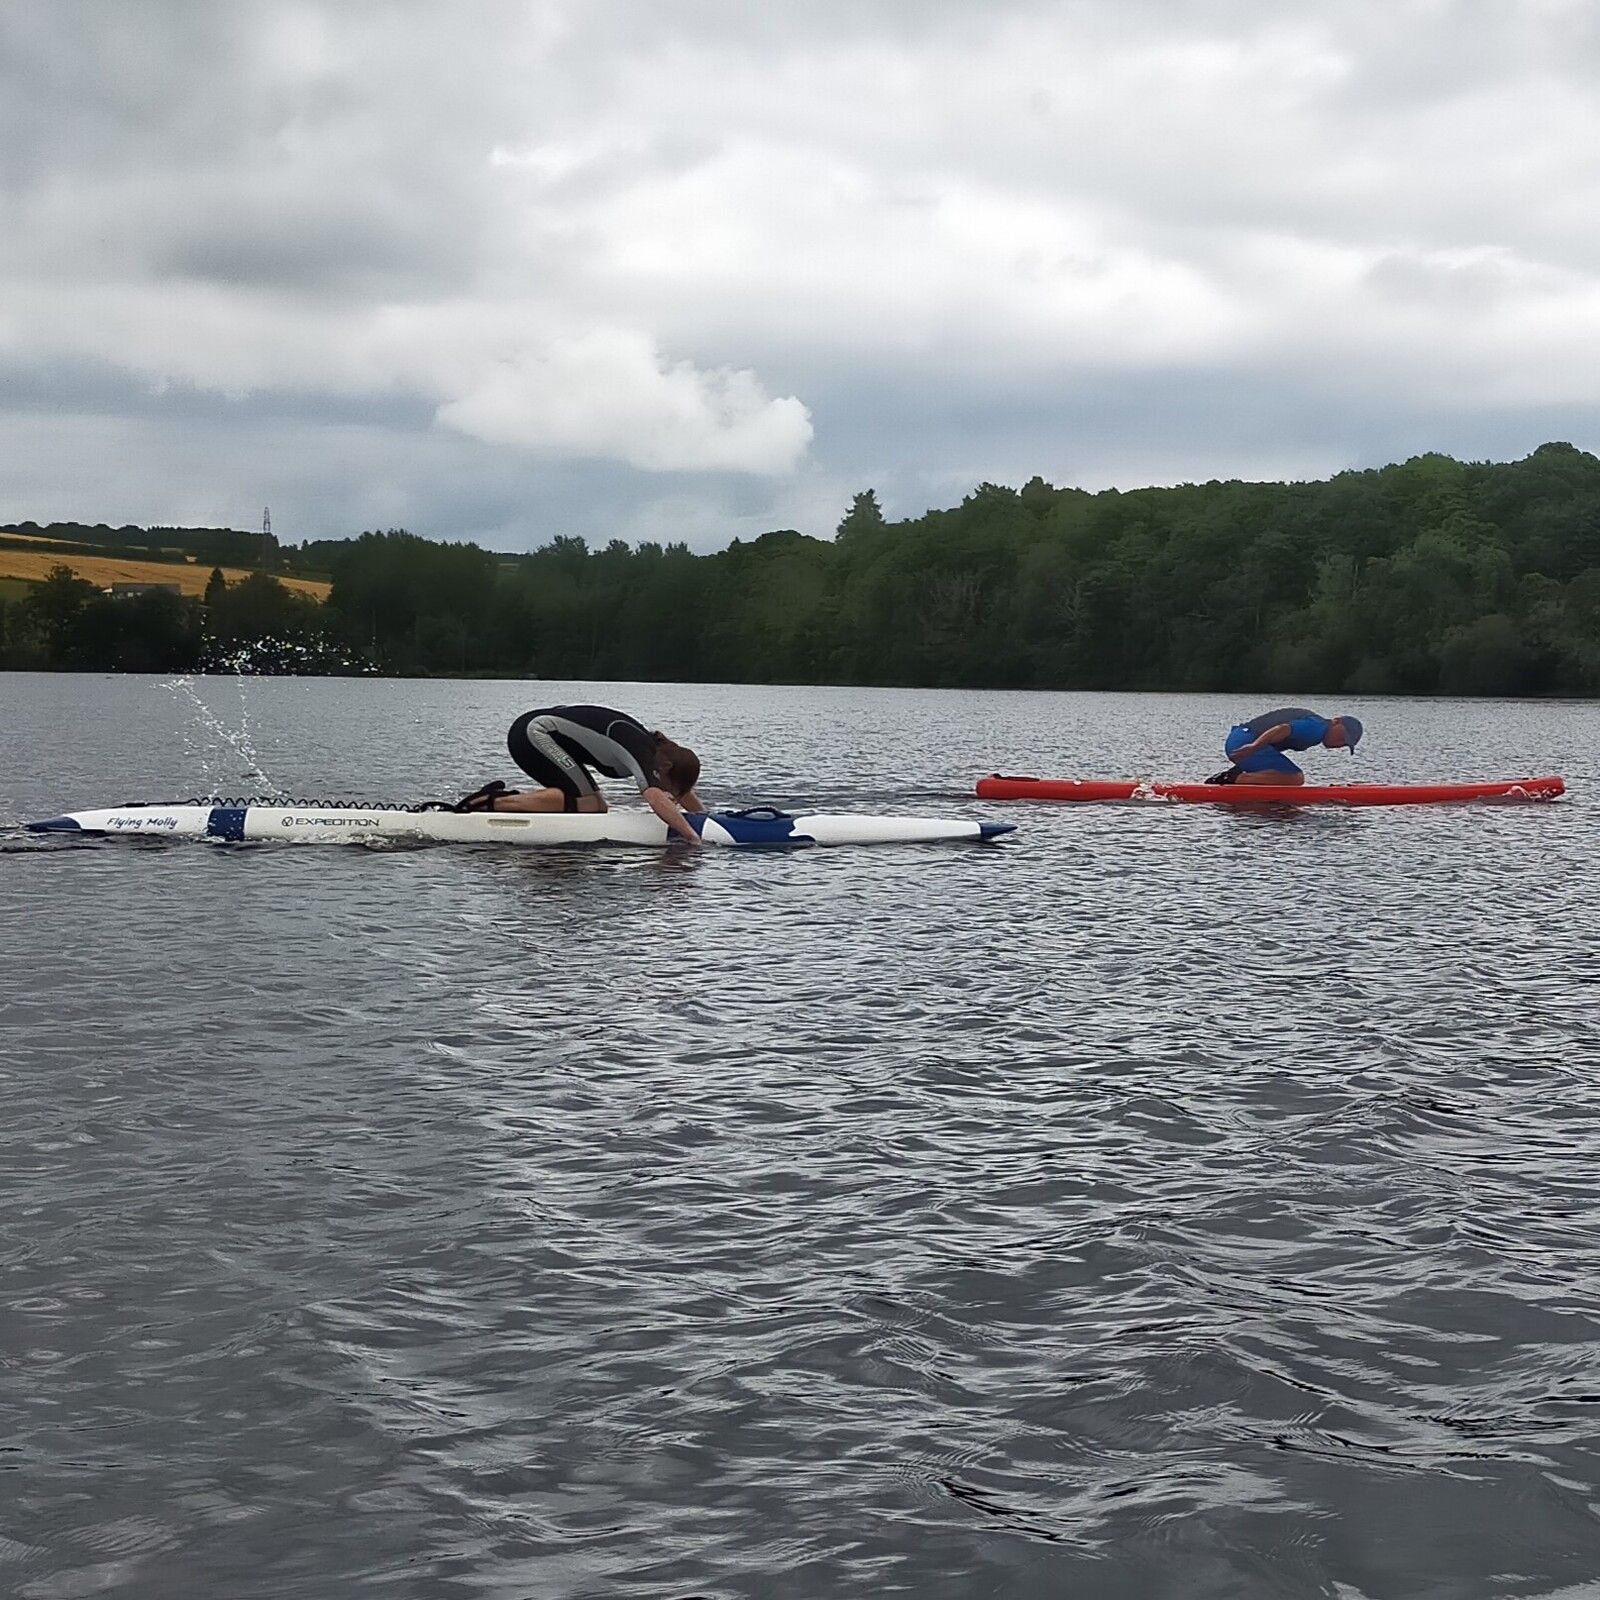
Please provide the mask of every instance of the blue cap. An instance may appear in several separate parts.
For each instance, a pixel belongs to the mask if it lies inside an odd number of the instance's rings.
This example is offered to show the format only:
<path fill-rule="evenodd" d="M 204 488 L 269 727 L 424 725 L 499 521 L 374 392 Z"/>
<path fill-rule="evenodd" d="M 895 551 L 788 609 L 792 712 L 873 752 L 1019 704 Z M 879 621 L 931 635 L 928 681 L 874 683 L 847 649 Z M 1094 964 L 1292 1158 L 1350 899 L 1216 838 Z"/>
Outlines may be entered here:
<path fill-rule="evenodd" d="M 1341 715 L 1339 719 L 1345 731 L 1346 739 L 1346 745 L 1353 753 L 1364 732 L 1363 725 L 1359 719 L 1353 716 Z"/>

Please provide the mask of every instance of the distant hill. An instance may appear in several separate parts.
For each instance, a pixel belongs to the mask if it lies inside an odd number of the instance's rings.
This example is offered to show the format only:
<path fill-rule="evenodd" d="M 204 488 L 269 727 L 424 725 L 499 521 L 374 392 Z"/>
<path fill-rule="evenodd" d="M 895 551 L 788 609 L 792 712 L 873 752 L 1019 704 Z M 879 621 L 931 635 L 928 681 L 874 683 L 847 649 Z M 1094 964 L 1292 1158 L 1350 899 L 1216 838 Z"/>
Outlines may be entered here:
<path fill-rule="evenodd" d="M 131 584 L 164 585 L 192 598 L 204 595 L 212 572 L 220 570 L 226 584 L 239 584 L 256 573 L 230 564 L 205 562 L 180 554 L 162 554 L 151 560 L 136 546 L 126 554 L 111 553 L 110 547 L 86 549 L 75 544 L 14 542 L 0 532 L 0 579 L 26 584 L 43 582 L 55 567 L 65 566 L 76 576 L 102 589 Z M 327 599 L 331 589 L 330 582 L 282 572 L 267 575 L 294 592 L 319 601 Z"/>
<path fill-rule="evenodd" d="M 114 554 L 138 551 L 144 559 L 189 559 L 219 565 L 277 570 L 283 566 L 283 553 L 275 537 L 261 533 L 222 528 L 139 527 L 57 522 L 41 525 L 31 521 L 0 525 L 0 533 L 14 536 L 10 542 L 46 549 L 51 545 L 68 544 L 79 554 Z"/>

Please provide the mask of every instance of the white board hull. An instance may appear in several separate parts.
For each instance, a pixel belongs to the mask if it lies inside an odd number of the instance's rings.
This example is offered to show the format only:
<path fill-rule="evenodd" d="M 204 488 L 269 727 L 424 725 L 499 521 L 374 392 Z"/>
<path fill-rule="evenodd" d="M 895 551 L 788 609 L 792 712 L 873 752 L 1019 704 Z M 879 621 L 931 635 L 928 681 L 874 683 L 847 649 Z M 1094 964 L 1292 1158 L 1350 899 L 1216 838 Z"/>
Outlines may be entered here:
<path fill-rule="evenodd" d="M 670 830 L 653 815 L 630 810 L 595 815 L 471 813 L 352 807 L 180 804 L 128 806 L 75 812 L 26 825 L 38 832 L 179 837 L 312 844 L 382 841 L 499 844 L 525 846 L 608 844 L 660 847 L 670 842 Z M 990 839 L 1013 829 L 1014 825 L 955 819 L 757 812 L 710 814 L 690 817 L 705 843 L 723 846 L 876 844 Z"/>

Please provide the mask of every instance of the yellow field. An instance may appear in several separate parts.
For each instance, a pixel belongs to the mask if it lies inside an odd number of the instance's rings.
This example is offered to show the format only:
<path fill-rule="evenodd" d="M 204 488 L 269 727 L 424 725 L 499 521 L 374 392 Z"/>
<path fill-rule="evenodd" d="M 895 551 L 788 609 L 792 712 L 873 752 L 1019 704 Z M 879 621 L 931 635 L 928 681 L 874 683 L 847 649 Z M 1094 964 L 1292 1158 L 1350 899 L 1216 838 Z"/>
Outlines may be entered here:
<path fill-rule="evenodd" d="M 203 596 L 213 566 L 197 562 L 173 563 L 143 561 L 133 558 L 91 556 L 12 549 L 0 540 L 0 577 L 36 581 L 43 580 L 54 566 L 66 565 L 75 575 L 106 589 L 114 583 L 159 583 L 179 585 L 184 595 Z M 292 577 L 277 578 L 286 588 L 325 602 L 331 589 L 329 582 Z M 237 583 L 250 575 L 246 569 L 223 567 L 223 574 L 228 583 Z"/>

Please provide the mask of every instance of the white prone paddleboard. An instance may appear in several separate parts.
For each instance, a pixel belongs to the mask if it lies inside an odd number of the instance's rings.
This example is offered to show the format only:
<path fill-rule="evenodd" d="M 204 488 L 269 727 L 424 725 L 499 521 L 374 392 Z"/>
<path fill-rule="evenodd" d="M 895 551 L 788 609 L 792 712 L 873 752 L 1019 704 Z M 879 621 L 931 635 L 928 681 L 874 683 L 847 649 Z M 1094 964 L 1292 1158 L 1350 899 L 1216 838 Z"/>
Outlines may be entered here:
<path fill-rule="evenodd" d="M 368 841 L 485 843 L 532 846 L 619 844 L 660 847 L 672 841 L 669 828 L 652 814 L 628 811 L 593 814 L 468 813 L 381 807 L 184 802 L 180 804 L 139 804 L 75 812 L 26 824 L 30 831 L 67 834 L 159 836 L 298 843 L 344 843 Z M 688 814 L 704 843 L 727 846 L 876 844 L 991 839 L 1014 830 L 1015 824 L 900 816 L 789 814 L 767 808 L 743 812 Z"/>

